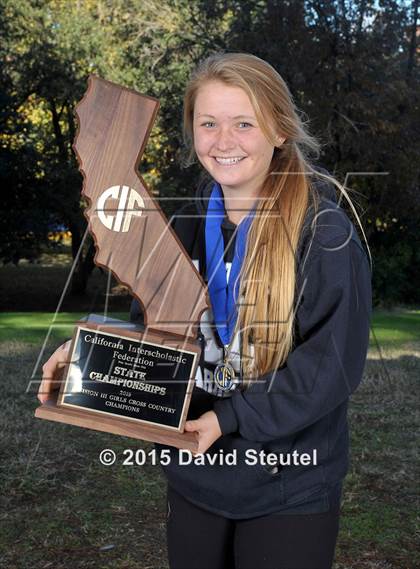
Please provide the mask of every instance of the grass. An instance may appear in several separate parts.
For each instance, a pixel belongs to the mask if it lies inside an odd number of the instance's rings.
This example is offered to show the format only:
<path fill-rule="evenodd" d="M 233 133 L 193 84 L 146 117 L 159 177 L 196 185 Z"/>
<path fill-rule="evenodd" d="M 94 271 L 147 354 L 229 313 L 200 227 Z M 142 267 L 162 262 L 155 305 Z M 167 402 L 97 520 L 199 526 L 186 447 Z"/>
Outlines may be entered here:
<path fill-rule="evenodd" d="M 0 347 L 2 394 L 0 405 L 0 485 L 2 489 L 0 508 L 0 566 L 11 569 L 167 569 L 165 531 L 165 480 L 158 466 L 124 467 L 119 460 L 113 467 L 101 467 L 97 456 L 103 448 L 112 448 L 120 458 L 125 448 L 152 450 L 153 445 L 132 439 L 35 419 L 37 385 L 28 388 L 31 376 L 59 343 L 70 337 L 76 319 L 91 312 L 102 313 L 107 289 L 107 275 L 95 269 L 85 296 L 79 299 L 66 295 L 56 320 L 54 314 L 70 269 L 69 257 L 63 256 L 51 262 L 45 257 L 42 265 L 23 264 L 16 267 L 1 267 L 0 322 Z M 417 458 L 416 433 L 416 392 L 420 368 L 420 310 L 399 309 L 392 311 L 376 311 L 373 316 L 368 358 L 362 383 L 350 400 L 351 466 L 345 481 L 339 534 L 334 569 L 413 569 L 420 564 L 415 542 L 416 516 L 418 497 L 415 475 Z M 127 320 L 130 299 L 112 281 L 108 298 L 110 315 Z"/>
<path fill-rule="evenodd" d="M 98 458 L 100 450 L 111 447 L 121 458 L 123 449 L 152 448 L 151 444 L 112 435 L 34 419 L 33 414 L 36 407 L 35 389 L 25 392 L 51 318 L 50 314 L 8 314 L 2 315 L 2 325 L 9 330 L 1 344 L 2 374 L 2 393 L 0 423 L 0 442 L 2 453 L 0 480 L 3 492 L 0 515 L 0 565 L 12 569 L 110 568 L 114 569 L 167 569 L 165 533 L 165 481 L 158 466 L 126 467 L 120 464 L 107 468 L 100 465 Z M 415 476 L 416 448 L 415 433 L 416 403 L 414 395 L 420 370 L 419 346 L 413 342 L 418 325 L 417 320 L 404 312 L 374 314 L 373 324 L 380 351 L 372 343 L 362 384 L 352 397 L 349 409 L 349 423 L 351 427 L 351 467 L 345 482 L 339 535 L 334 569 L 412 569 L 420 563 L 414 540 L 416 521 L 416 481 Z M 58 331 L 67 338 L 77 314 L 61 314 Z M 16 340 L 12 336 L 26 324 L 32 331 Z M 403 342 L 402 333 L 406 334 L 407 342 Z M 403 331 L 397 328 L 403 322 Z"/>
<path fill-rule="evenodd" d="M 13 338 L 20 341 L 41 345 L 49 333 L 48 339 L 51 343 L 56 344 L 70 337 L 75 323 L 80 318 L 86 316 L 86 312 L 61 312 L 57 315 L 53 312 L 6 312 L 0 313 L 0 342 Z M 396 313 L 389 311 L 377 311 L 373 313 L 370 338 L 371 349 L 377 347 L 384 349 L 390 347 L 394 349 L 409 343 L 413 343 L 420 339 L 420 310 L 401 309 Z M 124 320 L 128 320 L 128 310 L 124 312 L 110 312 L 110 316 Z M 103 311 L 99 310 L 99 314 Z"/>
<path fill-rule="evenodd" d="M 26 386 L 40 348 L 20 341 L 2 342 L 2 397 L 0 423 L 0 442 L 2 453 L 0 480 L 2 491 L 0 514 L 0 566 L 10 569 L 65 568 L 132 568 L 137 567 L 159 569 L 165 567 L 165 482 L 158 468 L 147 464 L 142 467 L 125 467 L 120 464 L 107 468 L 100 465 L 98 457 L 102 448 L 111 448 L 121 457 L 124 448 L 152 448 L 151 444 L 70 426 L 35 419 L 33 414 L 37 404 L 34 393 L 25 394 Z"/>
<path fill-rule="evenodd" d="M 351 469 L 345 481 L 340 534 L 338 543 L 336 569 L 346 569 L 350 567 L 412 569 L 420 564 L 420 557 L 415 549 L 414 540 L 418 508 L 417 504 L 418 494 L 415 472 L 418 467 L 416 432 L 417 403 L 414 394 L 416 390 L 420 368 L 420 349 L 406 351 L 403 347 L 386 350 L 386 357 L 379 358 L 374 354 L 368 358 L 363 383 L 352 397 L 349 409 L 349 422 L 351 429 Z"/>
<path fill-rule="evenodd" d="M 393 311 L 387 311 L 383 310 L 374 312 L 372 322 L 373 334 L 371 331 L 371 345 L 374 339 L 373 332 L 380 346 L 385 347 L 390 346 L 394 348 L 410 342 L 420 341 L 420 310 L 400 309 L 397 312 Z"/>
<path fill-rule="evenodd" d="M 78 312 L 64 312 L 59 314 L 40 312 L 19 312 L 11 313 L 10 312 L 0 314 L 0 342 L 4 342 L 11 338 L 18 341 L 40 345 L 47 339 L 50 345 L 57 345 L 72 336 L 74 326 L 77 320 L 86 316 L 86 313 Z M 128 312 L 112 312 L 109 316 L 123 320 L 128 320 Z"/>

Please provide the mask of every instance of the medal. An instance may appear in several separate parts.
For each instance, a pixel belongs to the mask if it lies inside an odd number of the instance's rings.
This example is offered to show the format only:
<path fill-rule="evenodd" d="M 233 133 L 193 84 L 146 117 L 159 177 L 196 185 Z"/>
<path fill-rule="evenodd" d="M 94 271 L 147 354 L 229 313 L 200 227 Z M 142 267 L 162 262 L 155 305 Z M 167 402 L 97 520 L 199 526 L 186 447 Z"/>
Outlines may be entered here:
<path fill-rule="evenodd" d="M 228 350 L 230 346 L 228 346 L 226 351 L 226 355 L 222 364 L 217 365 L 214 374 L 214 382 L 220 389 L 224 391 L 228 391 L 232 390 L 239 381 L 236 375 L 234 368 L 228 360 Z"/>
<path fill-rule="evenodd" d="M 235 372 L 232 366 L 229 362 L 224 362 L 223 364 L 219 364 L 216 368 L 214 372 L 214 379 L 215 383 L 218 387 L 224 391 L 229 391 L 234 387 L 235 383 Z"/>

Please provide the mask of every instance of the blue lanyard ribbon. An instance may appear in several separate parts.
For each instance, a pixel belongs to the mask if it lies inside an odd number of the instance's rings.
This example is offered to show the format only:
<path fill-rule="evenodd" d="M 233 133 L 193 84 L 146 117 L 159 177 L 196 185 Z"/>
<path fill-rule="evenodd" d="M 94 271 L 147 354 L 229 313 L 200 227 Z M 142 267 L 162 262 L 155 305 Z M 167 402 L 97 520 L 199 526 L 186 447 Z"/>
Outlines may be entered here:
<path fill-rule="evenodd" d="M 224 242 L 221 227 L 225 214 L 223 195 L 220 185 L 215 181 L 209 200 L 205 224 L 206 264 L 208 288 L 216 327 L 220 338 L 224 345 L 228 345 L 231 341 L 237 318 L 237 310 L 235 299 L 238 300 L 239 290 L 239 274 L 245 254 L 247 235 L 255 213 L 255 206 L 251 209 L 250 213 L 241 221 L 236 230 L 236 239 L 234 255 L 228 279 L 224 260 Z"/>

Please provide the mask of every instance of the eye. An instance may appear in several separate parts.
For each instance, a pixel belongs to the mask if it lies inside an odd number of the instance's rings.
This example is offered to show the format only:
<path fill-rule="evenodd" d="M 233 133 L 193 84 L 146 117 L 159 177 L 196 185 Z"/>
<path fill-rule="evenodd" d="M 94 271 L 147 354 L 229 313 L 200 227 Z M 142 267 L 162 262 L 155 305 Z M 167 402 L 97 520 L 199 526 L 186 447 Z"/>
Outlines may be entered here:
<path fill-rule="evenodd" d="M 203 122 L 201 126 L 214 125 L 215 123 L 211 121 L 208 121 L 204 123 Z"/>
<path fill-rule="evenodd" d="M 253 125 L 247 122 L 240 122 L 239 125 L 245 125 L 245 127 L 252 127 Z"/>

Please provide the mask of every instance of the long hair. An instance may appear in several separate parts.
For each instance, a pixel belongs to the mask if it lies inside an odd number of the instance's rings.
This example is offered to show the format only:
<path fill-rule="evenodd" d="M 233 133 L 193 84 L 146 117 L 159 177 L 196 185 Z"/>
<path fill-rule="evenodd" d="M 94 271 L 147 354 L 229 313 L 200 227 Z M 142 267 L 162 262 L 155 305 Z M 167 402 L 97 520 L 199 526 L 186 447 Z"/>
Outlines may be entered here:
<path fill-rule="evenodd" d="M 260 128 L 267 139 L 275 148 L 269 170 L 260 190 L 256 213 L 248 233 L 245 257 L 241 268 L 237 324 L 234 333 L 240 331 L 242 340 L 242 369 L 245 387 L 249 386 L 253 378 L 277 369 L 284 364 L 294 344 L 294 330 L 297 271 L 296 255 L 308 207 L 318 209 L 319 197 L 316 187 L 316 179 L 332 183 L 342 194 L 349 204 L 366 239 L 359 217 L 345 187 L 332 176 L 317 169 L 309 156 L 314 155 L 318 159 L 321 145 L 309 132 L 307 125 L 302 119 L 287 85 L 277 71 L 269 64 L 256 56 L 245 53 L 216 53 L 206 58 L 194 71 L 186 88 L 184 99 L 183 135 L 188 154 L 186 165 L 193 163 L 195 155 L 193 132 L 194 105 L 199 89 L 207 82 L 218 81 L 230 86 L 242 88 L 248 96 L 252 105 Z M 278 148 L 276 138 L 279 133 L 286 138 L 285 142 Z"/>

